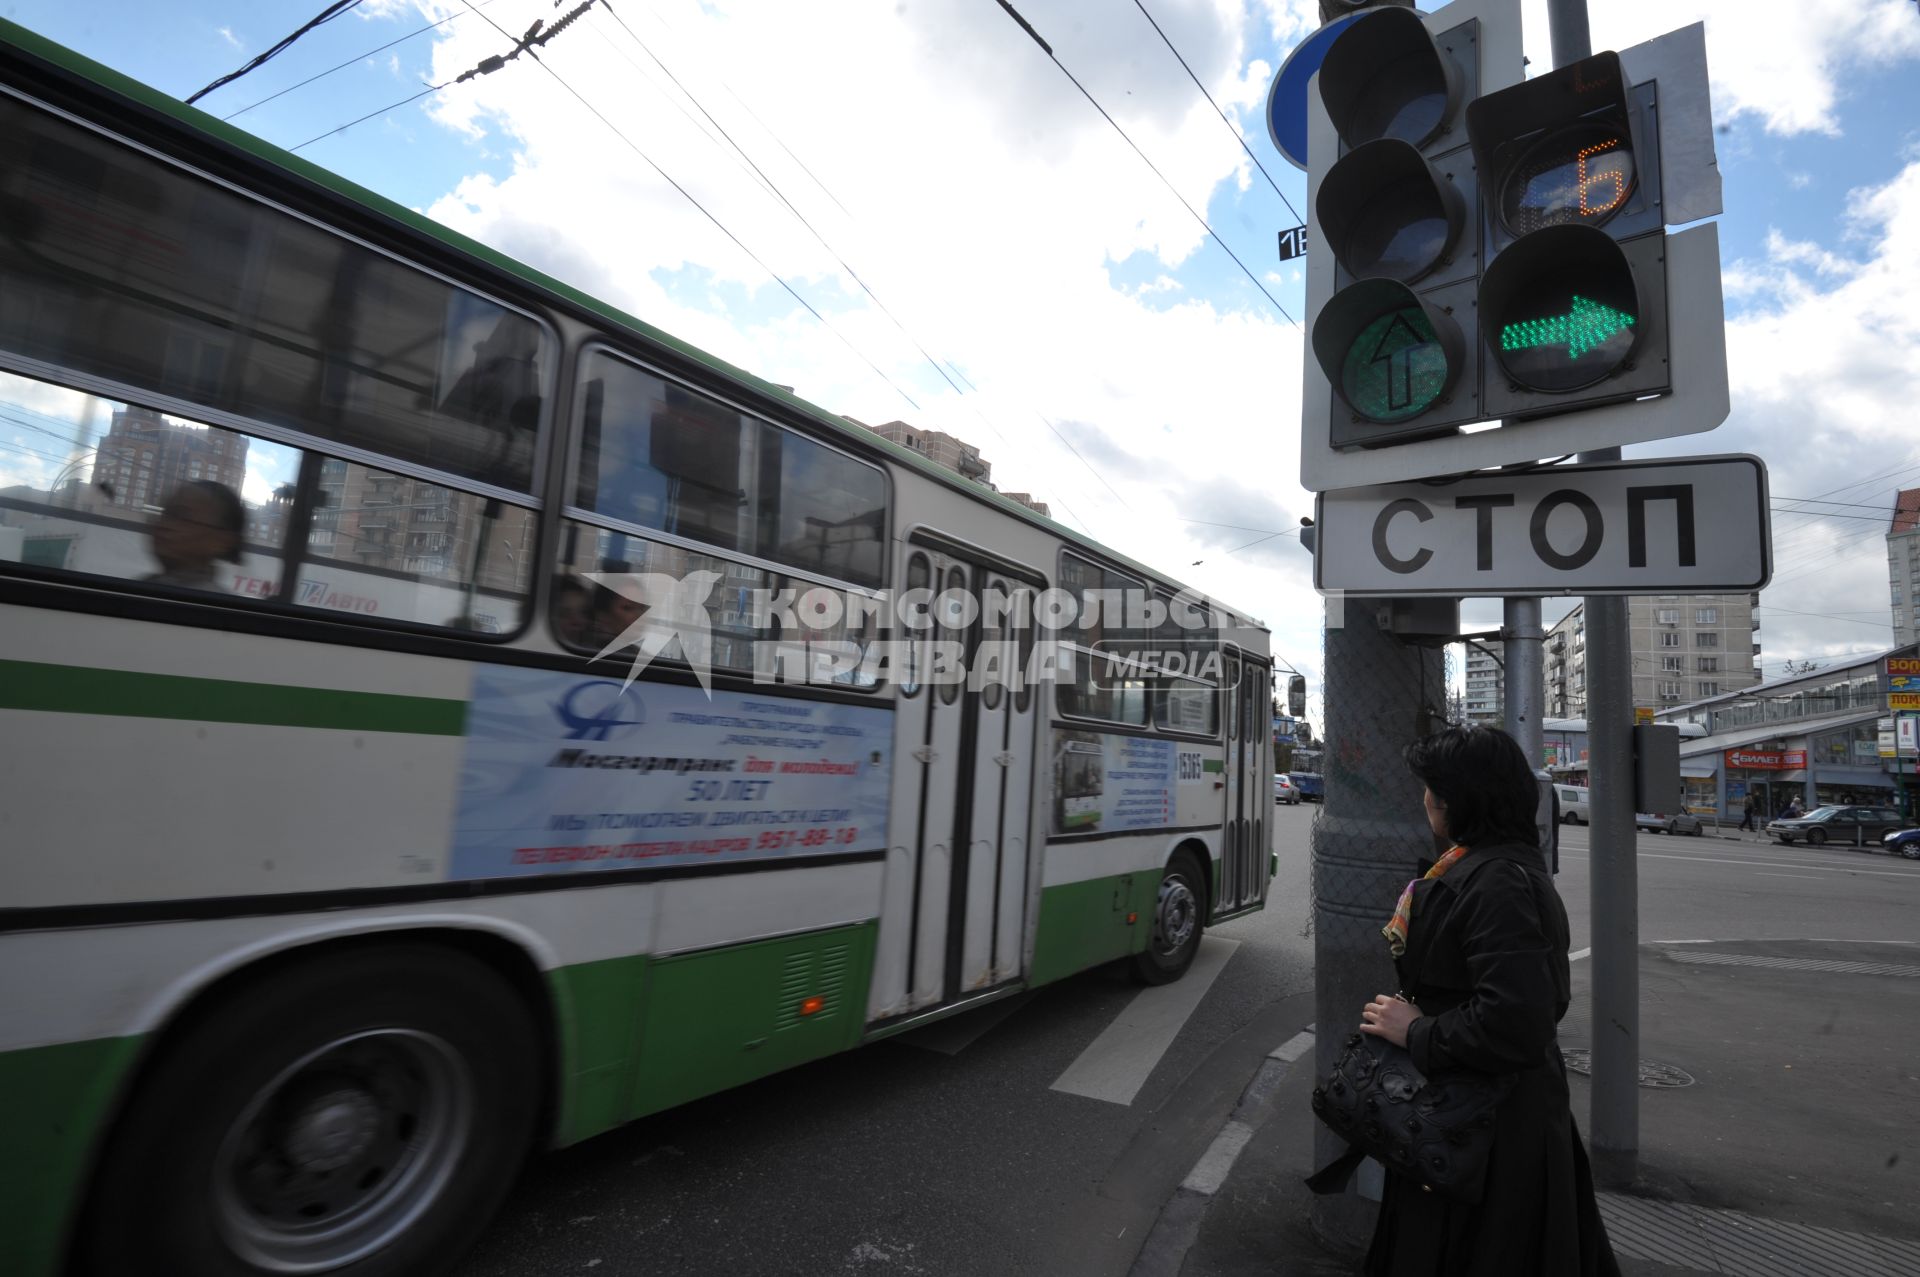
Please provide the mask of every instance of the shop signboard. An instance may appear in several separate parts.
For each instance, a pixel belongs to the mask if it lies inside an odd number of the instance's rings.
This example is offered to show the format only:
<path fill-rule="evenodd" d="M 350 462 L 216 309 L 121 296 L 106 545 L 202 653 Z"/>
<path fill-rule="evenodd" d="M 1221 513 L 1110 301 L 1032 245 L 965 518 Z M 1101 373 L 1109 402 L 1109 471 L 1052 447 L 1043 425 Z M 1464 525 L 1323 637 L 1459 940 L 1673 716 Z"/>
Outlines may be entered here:
<path fill-rule="evenodd" d="M 1920 754 L 1920 717 L 1902 714 L 1897 723 L 1897 748 L 1900 755 Z"/>
<path fill-rule="evenodd" d="M 1903 658 L 1888 658 L 1886 662 L 1886 681 L 1888 708 L 1892 710 L 1920 711 L 1920 658 L 1907 657 Z"/>
<path fill-rule="evenodd" d="M 1780 771 L 1806 768 L 1806 750 L 1767 750 L 1729 749 L 1724 752 L 1724 761 L 1727 768 L 1735 769 Z"/>

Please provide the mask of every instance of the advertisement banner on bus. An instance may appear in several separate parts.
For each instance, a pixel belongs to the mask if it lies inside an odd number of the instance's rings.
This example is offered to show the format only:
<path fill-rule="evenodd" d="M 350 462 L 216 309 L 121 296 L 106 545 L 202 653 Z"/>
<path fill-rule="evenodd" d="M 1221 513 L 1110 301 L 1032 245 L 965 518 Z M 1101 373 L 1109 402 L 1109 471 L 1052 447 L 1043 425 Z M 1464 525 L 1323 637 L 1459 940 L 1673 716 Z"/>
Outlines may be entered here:
<path fill-rule="evenodd" d="M 1220 779 L 1224 771 L 1217 750 L 1170 740 L 1059 729 L 1053 733 L 1054 807 L 1051 833 L 1055 835 L 1137 831 L 1183 825 L 1204 819 L 1198 805 L 1214 791 L 1207 781 Z"/>
<path fill-rule="evenodd" d="M 877 850 L 885 848 L 893 715 L 878 707 L 714 691 L 710 700 L 700 688 L 593 678 L 548 671 L 484 667 L 475 672 L 449 876 L 458 879 L 792 858 Z"/>

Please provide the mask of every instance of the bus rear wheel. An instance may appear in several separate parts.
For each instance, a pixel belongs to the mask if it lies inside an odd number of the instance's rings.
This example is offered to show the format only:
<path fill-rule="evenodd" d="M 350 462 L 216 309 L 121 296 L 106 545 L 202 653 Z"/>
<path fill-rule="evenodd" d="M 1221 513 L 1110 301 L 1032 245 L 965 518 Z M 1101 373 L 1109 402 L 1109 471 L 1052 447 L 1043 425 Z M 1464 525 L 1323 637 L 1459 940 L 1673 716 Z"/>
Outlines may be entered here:
<path fill-rule="evenodd" d="M 1168 984 L 1180 978 L 1193 963 L 1204 928 L 1206 891 L 1204 872 L 1198 857 L 1189 848 L 1176 851 L 1166 869 L 1157 894 L 1148 948 L 1131 959 L 1134 978 L 1147 985 Z"/>
<path fill-rule="evenodd" d="M 464 955 L 422 944 L 332 954 L 251 984 L 184 1030 L 137 1087 L 126 1118 L 107 1149 L 80 1238 L 82 1272 L 244 1277 L 291 1273 L 391 1277 L 442 1272 L 458 1258 L 505 1195 L 532 1141 L 539 1071 L 535 1022 L 521 998 L 483 964 Z"/>

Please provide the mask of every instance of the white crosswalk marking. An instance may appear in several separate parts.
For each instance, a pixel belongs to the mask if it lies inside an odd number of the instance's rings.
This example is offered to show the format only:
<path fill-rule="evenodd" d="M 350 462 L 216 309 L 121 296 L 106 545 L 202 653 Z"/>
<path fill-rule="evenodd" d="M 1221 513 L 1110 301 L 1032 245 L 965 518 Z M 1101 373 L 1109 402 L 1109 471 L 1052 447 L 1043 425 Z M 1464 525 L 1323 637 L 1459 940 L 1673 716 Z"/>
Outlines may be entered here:
<path fill-rule="evenodd" d="M 1141 990 L 1115 1020 L 1081 1054 L 1052 1085 L 1051 1089 L 1128 1106 L 1241 942 L 1206 935 L 1189 971 L 1176 983 Z"/>

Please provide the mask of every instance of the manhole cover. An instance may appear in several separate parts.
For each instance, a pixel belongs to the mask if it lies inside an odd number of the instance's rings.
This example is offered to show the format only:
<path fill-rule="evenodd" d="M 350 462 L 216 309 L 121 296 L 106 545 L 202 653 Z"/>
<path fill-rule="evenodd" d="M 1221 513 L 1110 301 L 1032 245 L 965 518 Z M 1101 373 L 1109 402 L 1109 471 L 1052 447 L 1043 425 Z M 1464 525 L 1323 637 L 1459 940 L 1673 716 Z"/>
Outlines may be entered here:
<path fill-rule="evenodd" d="M 1639 1066 L 1639 1086 L 1649 1088 L 1675 1089 L 1694 1085 L 1694 1078 L 1676 1066 L 1643 1060 Z M 1591 1051 L 1584 1049 L 1567 1049 L 1562 1052 L 1567 1068 L 1583 1075 L 1592 1076 Z"/>

